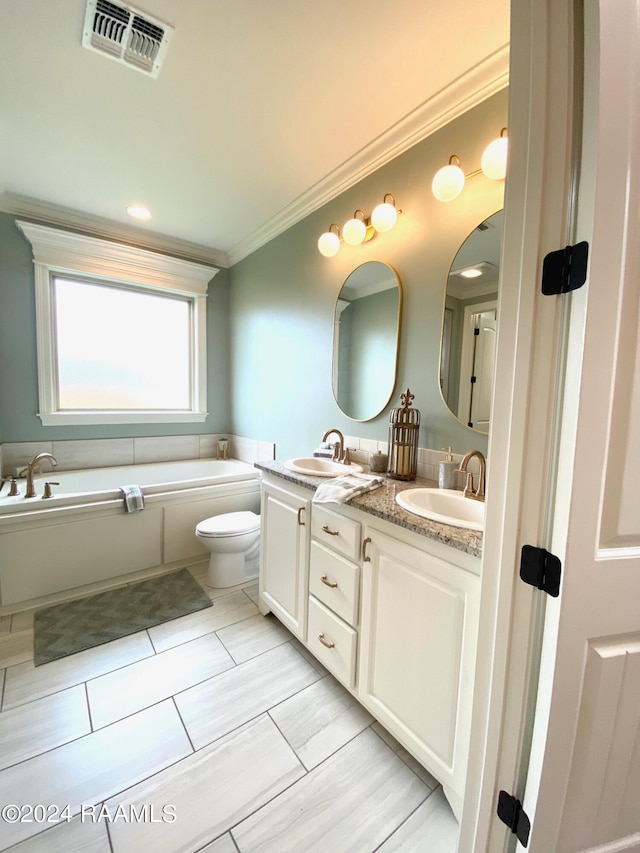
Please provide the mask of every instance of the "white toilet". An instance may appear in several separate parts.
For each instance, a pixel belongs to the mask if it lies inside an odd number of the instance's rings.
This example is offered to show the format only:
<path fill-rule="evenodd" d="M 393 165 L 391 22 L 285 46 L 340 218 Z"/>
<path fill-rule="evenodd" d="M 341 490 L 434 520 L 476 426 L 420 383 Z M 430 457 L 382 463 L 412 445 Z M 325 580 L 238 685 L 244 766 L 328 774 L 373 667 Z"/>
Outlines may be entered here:
<path fill-rule="evenodd" d="M 202 545 L 211 553 L 208 572 L 208 585 L 213 588 L 224 588 L 237 585 L 258 577 L 259 564 L 260 515 L 250 511 L 240 511 L 213 516 L 202 521 L 196 526 L 195 533 Z"/>

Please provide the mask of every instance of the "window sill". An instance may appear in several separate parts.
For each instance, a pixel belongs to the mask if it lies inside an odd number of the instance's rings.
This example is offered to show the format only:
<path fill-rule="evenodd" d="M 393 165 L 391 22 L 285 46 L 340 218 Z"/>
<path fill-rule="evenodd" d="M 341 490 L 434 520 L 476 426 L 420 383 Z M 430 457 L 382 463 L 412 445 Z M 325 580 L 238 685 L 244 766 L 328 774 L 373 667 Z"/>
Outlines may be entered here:
<path fill-rule="evenodd" d="M 98 411 L 90 412 L 70 411 L 64 412 L 38 413 L 38 416 L 44 426 L 94 425 L 117 424 L 158 424 L 199 423 L 204 422 L 208 414 L 207 412 L 169 412 L 162 411 L 138 412 L 116 411 Z"/>

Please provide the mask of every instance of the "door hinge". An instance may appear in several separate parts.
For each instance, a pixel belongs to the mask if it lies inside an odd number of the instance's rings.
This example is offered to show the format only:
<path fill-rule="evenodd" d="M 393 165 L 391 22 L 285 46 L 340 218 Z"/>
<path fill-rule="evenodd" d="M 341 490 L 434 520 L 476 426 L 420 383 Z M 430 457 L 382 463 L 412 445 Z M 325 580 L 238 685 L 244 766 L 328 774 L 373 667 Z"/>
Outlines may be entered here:
<path fill-rule="evenodd" d="M 583 241 L 573 246 L 567 246 L 563 249 L 551 252 L 545 256 L 543 263 L 542 278 L 542 295 L 559 295 L 577 289 L 586 282 L 588 252 L 589 246 L 588 242 Z"/>
<path fill-rule="evenodd" d="M 544 591 L 553 597 L 559 597 L 561 573 L 561 562 L 559 558 L 542 548 L 524 545 L 521 552 L 520 577 L 524 582 Z"/>
<path fill-rule="evenodd" d="M 516 835 L 523 847 L 527 847 L 531 826 L 529 818 L 523 809 L 522 804 L 519 800 L 502 789 L 499 793 L 497 812 L 499 819 L 509 827 L 512 833 Z"/>

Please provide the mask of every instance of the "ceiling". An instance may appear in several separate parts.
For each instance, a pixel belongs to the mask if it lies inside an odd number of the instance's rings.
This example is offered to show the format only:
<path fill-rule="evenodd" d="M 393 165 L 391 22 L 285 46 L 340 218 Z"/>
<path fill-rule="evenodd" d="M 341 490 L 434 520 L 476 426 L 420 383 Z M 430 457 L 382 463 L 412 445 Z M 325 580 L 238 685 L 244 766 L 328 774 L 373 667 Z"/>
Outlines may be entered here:
<path fill-rule="evenodd" d="M 480 11 L 470 0 L 371 0 L 367 3 L 343 0 L 143 0 L 128 4 L 175 27 L 164 62 L 156 80 L 81 46 L 87 0 L 0 0 L 0 210 L 114 235 L 138 235 L 141 243 L 229 266 L 448 121 L 506 85 L 508 68 L 509 0 L 485 0 Z M 153 217 L 146 225 L 132 224 L 124 209 L 133 201 L 148 205 Z"/>

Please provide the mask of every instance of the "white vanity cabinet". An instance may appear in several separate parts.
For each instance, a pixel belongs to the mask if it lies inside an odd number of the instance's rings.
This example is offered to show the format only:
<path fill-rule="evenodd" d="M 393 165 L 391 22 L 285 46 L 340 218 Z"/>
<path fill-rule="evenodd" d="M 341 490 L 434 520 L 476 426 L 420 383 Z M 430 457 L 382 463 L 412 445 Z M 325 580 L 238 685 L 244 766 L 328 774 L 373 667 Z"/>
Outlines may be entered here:
<path fill-rule="evenodd" d="M 364 706 L 441 782 L 454 811 L 460 814 L 469 747 L 470 725 L 479 601 L 479 560 L 461 552 L 454 552 L 450 561 L 368 525 L 365 532 L 357 695 Z"/>
<path fill-rule="evenodd" d="M 357 631 L 359 607 L 360 569 L 359 560 L 361 544 L 361 523 L 315 503 L 312 508 L 309 572 L 309 614 L 307 638 L 307 646 L 335 677 L 351 690 L 355 687 L 356 677 Z"/>
<path fill-rule="evenodd" d="M 307 489 L 287 483 L 285 488 L 263 479 L 262 492 L 260 578 L 259 583 L 260 609 L 263 614 L 272 611 L 287 628 L 300 640 L 306 641 L 308 582 L 310 506 L 312 494 Z"/>

